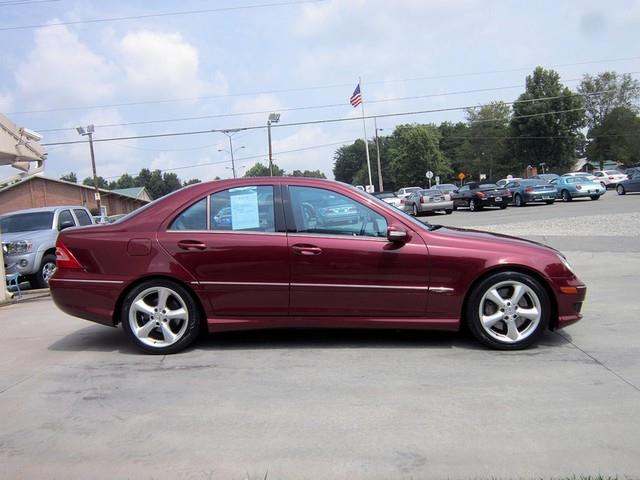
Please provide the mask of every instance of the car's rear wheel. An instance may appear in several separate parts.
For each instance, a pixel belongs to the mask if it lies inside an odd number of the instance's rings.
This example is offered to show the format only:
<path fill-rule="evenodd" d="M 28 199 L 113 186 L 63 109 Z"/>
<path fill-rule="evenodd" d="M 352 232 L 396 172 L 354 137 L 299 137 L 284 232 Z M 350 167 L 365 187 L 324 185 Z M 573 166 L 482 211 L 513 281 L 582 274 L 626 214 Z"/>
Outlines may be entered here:
<path fill-rule="evenodd" d="M 505 203 L 503 203 L 499 205 L 500 209 L 505 209 L 507 208 L 507 204 Z"/>
<path fill-rule="evenodd" d="M 572 198 L 570 194 L 567 190 L 563 190 L 561 193 L 562 200 L 565 202 L 569 202 L 573 199 Z"/>
<path fill-rule="evenodd" d="M 162 279 L 147 281 L 133 288 L 125 297 L 121 312 L 121 319 L 123 328 L 135 345 L 147 353 L 158 354 L 169 354 L 177 352 L 185 348 L 197 338 L 200 327 L 200 320 L 197 306 L 192 296 L 185 288 L 174 282 Z"/>
<path fill-rule="evenodd" d="M 620 195 L 625 195 L 626 192 L 623 186 L 622 185 L 618 185 L 616 188 L 617 194 Z"/>
<path fill-rule="evenodd" d="M 470 211 L 478 211 L 482 208 L 481 207 L 474 199 L 470 199 L 469 203 L 469 207 Z"/>
<path fill-rule="evenodd" d="M 466 321 L 473 335 L 482 343 L 490 347 L 503 350 L 514 350 L 526 348 L 535 343 L 546 329 L 551 316 L 551 305 L 548 294 L 541 284 L 531 276 L 517 272 L 500 272 L 490 276 L 477 285 L 470 294 L 466 310 Z"/>
<path fill-rule="evenodd" d="M 417 217 L 421 214 L 420 213 L 416 204 L 413 204 L 412 211 L 413 209 L 413 214 L 416 218 Z"/>
<path fill-rule="evenodd" d="M 601 195 L 591 195 L 590 198 L 595 201 L 595 200 L 599 200 L 600 196 Z"/>
<path fill-rule="evenodd" d="M 48 254 L 44 255 L 39 268 L 37 272 L 29 279 L 33 279 L 34 286 L 37 288 L 48 288 L 49 284 L 49 280 L 52 276 L 56 269 L 56 258 L 54 254 Z"/>
<path fill-rule="evenodd" d="M 545 201 L 546 204 L 549 205 L 554 203 L 554 200 L 549 200 Z"/>
<path fill-rule="evenodd" d="M 446 209 L 445 211 L 445 215 L 446 214 L 448 215 L 453 213 L 453 209 Z"/>

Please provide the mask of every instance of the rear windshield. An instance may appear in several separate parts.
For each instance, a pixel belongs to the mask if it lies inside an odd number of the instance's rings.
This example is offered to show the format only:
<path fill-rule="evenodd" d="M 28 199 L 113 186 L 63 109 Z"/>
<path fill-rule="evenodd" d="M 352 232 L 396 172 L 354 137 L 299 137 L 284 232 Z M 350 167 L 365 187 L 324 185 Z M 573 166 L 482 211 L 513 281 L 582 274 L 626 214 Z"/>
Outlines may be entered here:
<path fill-rule="evenodd" d="M 0 217 L 0 232 L 5 233 L 26 232 L 52 229 L 54 212 L 32 212 L 30 213 L 26 213 L 10 215 Z"/>
<path fill-rule="evenodd" d="M 395 198 L 397 196 L 393 193 L 375 193 L 374 196 L 381 199 L 391 198 Z"/>
<path fill-rule="evenodd" d="M 500 188 L 495 184 L 482 184 L 477 188 L 481 189 L 485 189 Z"/>

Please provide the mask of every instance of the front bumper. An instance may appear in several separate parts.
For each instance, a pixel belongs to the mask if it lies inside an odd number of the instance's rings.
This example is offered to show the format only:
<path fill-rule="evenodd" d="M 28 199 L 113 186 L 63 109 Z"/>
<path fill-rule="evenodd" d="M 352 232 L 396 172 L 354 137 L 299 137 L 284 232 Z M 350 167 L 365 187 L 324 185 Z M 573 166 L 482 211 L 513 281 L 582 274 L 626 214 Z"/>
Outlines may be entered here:
<path fill-rule="evenodd" d="M 586 286 L 582 284 L 576 283 L 574 284 L 559 287 L 556 292 L 556 296 L 558 309 L 558 314 L 556 328 L 563 328 L 576 322 L 583 318 L 581 313 L 582 305 L 586 297 Z"/>
<path fill-rule="evenodd" d="M 17 273 L 24 276 L 34 274 L 38 269 L 36 253 L 26 253 L 28 254 L 10 255 L 5 256 L 5 270 L 7 274 Z"/>

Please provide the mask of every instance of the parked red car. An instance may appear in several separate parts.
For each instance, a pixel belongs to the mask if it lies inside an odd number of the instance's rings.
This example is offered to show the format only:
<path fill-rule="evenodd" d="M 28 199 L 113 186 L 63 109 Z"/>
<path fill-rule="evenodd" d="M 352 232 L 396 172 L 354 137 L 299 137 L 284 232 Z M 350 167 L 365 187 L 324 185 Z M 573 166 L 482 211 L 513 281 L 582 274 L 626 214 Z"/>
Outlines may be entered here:
<path fill-rule="evenodd" d="M 217 181 L 190 186 L 154 202 L 111 224 L 62 231 L 57 242 L 57 269 L 49 284 L 54 302 L 66 313 L 110 326 L 121 324 L 133 343 L 148 353 L 165 354 L 179 351 L 191 343 L 202 328 L 215 331 L 287 327 L 377 327 L 458 330 L 464 322 L 479 341 L 493 348 L 509 350 L 529 347 L 548 328 L 560 328 L 579 320 L 586 289 L 560 253 L 546 246 L 516 238 L 470 230 L 426 225 L 368 194 L 338 182 L 304 178 L 275 177 Z"/>

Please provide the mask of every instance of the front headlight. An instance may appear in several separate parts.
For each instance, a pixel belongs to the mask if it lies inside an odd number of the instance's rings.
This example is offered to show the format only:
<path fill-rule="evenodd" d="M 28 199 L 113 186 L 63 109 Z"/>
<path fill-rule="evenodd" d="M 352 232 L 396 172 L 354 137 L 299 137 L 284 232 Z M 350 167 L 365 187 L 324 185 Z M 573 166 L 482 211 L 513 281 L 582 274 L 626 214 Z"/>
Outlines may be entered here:
<path fill-rule="evenodd" d="M 5 250 L 8 255 L 15 255 L 29 253 L 32 251 L 32 242 L 29 240 L 21 240 L 19 241 L 7 242 L 3 244 L 3 250 Z"/>
<path fill-rule="evenodd" d="M 567 269 L 568 270 L 573 273 L 574 273 L 572 268 L 567 259 L 562 254 L 558 253 L 557 255 L 560 260 Z"/>

